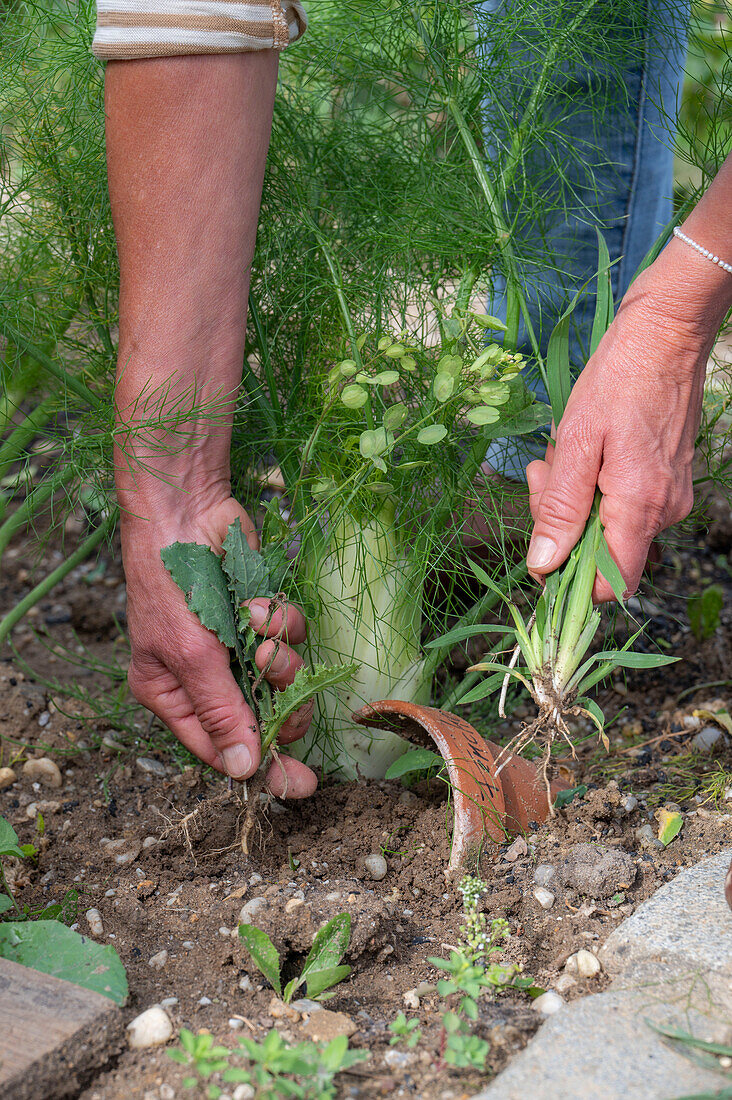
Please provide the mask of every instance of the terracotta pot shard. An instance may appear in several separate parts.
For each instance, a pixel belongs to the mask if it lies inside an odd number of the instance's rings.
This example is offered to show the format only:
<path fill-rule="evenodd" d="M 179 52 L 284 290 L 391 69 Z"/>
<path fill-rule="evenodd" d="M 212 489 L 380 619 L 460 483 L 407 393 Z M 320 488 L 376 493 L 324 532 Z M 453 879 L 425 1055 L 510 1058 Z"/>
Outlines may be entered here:
<path fill-rule="evenodd" d="M 355 721 L 366 726 L 396 730 L 407 740 L 421 747 L 436 747 L 445 761 L 454 798 L 454 821 L 452 847 L 448 870 L 453 873 L 474 868 L 486 841 L 504 842 L 511 834 L 525 831 L 546 819 L 551 808 L 542 779 L 534 766 L 520 757 L 508 754 L 499 746 L 483 738 L 470 724 L 453 714 L 430 707 L 398 700 L 382 700 L 363 707 L 352 716 Z M 552 799 L 564 784 L 552 784 Z"/>

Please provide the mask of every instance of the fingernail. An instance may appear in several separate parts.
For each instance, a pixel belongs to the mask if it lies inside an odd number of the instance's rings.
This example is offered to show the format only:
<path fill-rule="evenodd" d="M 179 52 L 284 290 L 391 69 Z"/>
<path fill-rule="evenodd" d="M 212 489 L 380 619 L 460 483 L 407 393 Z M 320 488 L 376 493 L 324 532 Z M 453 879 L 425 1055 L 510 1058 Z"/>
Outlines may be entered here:
<path fill-rule="evenodd" d="M 221 753 L 224 766 L 228 774 L 233 778 L 242 778 L 246 776 L 251 772 L 252 764 L 251 754 L 244 744 L 237 744 L 224 749 Z"/>
<path fill-rule="evenodd" d="M 257 630 L 264 626 L 269 613 L 269 606 L 255 601 L 249 603 L 250 617 L 250 624 L 253 630 Z"/>
<path fill-rule="evenodd" d="M 531 541 L 527 557 L 527 564 L 530 569 L 541 571 L 547 568 L 553 561 L 557 553 L 557 545 L 550 537 L 539 535 L 534 537 Z"/>

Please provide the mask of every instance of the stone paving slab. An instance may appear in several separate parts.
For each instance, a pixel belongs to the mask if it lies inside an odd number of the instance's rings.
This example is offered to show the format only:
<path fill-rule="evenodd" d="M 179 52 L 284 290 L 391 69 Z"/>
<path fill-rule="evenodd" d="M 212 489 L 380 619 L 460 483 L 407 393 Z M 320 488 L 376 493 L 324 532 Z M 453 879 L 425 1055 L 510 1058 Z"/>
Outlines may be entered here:
<path fill-rule="evenodd" d="M 53 1100 L 78 1094 L 82 1083 L 89 1073 L 105 1064 L 122 1047 L 124 1034 L 121 1012 L 112 1000 L 68 982 L 4 959 L 0 959 L 0 1097 L 4 1100 Z"/>
<path fill-rule="evenodd" d="M 661 962 L 687 970 L 697 967 L 732 979 L 732 914 L 724 895 L 724 878 L 732 857 L 732 848 L 679 873 L 675 879 L 661 887 L 611 934 L 599 954 L 604 967 L 611 974 L 623 973 L 632 963 Z"/>
<path fill-rule="evenodd" d="M 572 1002 L 548 1019 L 528 1046 L 475 1100 L 525 1100 L 527 1095 L 543 1100 L 672 1100 L 685 1094 L 716 1093 L 730 1081 L 701 1067 L 663 1042 L 647 1021 L 673 1026 L 699 1036 L 729 1043 L 732 1032 L 732 915 L 724 899 L 724 875 L 732 857 L 732 848 L 682 872 L 662 888 L 611 934 L 601 955 L 614 980 L 609 990 Z"/>

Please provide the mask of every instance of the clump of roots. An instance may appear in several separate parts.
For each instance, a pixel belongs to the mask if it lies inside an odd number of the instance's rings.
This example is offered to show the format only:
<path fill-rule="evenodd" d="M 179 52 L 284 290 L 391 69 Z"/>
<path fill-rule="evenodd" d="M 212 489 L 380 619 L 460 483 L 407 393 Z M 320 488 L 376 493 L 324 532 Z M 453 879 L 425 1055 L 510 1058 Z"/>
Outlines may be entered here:
<path fill-rule="evenodd" d="M 496 762 L 500 764 L 502 755 L 519 755 L 532 743 L 542 748 L 542 760 L 540 768 L 547 794 L 550 815 L 554 816 L 556 811 L 552 800 L 550 771 L 553 746 L 558 739 L 563 739 L 569 747 L 572 757 L 576 759 L 576 749 L 567 719 L 573 717 L 593 718 L 588 711 L 575 703 L 576 693 L 571 692 L 564 694 L 556 690 L 550 670 L 543 669 L 541 677 L 535 677 L 532 684 L 527 684 L 533 699 L 538 708 L 538 714 L 532 721 L 524 723 L 520 731 L 503 749 Z M 499 715 L 505 719 L 505 689 L 502 693 L 499 709 Z M 507 687 L 508 676 L 503 687 Z"/>
<path fill-rule="evenodd" d="M 173 808 L 173 816 L 168 816 L 158 811 L 166 822 L 160 839 L 176 838 L 182 840 L 195 864 L 197 849 L 200 855 L 201 843 L 219 823 L 221 809 L 228 803 L 235 802 L 239 809 L 234 829 L 234 838 L 231 844 L 206 850 L 205 856 L 214 856 L 239 849 L 247 859 L 256 848 L 263 846 L 269 822 L 268 809 L 272 796 L 265 786 L 266 767 L 262 767 L 250 780 L 232 785 L 217 794 L 202 800 L 192 811 L 184 812 Z"/>

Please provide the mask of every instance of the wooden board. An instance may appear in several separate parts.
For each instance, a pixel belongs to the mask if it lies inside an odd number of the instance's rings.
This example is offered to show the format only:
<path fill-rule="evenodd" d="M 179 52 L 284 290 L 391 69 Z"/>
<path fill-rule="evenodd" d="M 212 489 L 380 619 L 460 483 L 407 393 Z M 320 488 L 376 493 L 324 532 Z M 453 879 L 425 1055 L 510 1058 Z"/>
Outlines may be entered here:
<path fill-rule="evenodd" d="M 104 1065 L 122 1046 L 124 1035 L 122 1016 L 119 1009 L 110 999 L 70 983 L 0 958 L 0 1097 L 4 1100 L 52 1100 L 77 1094 L 90 1073 Z"/>

